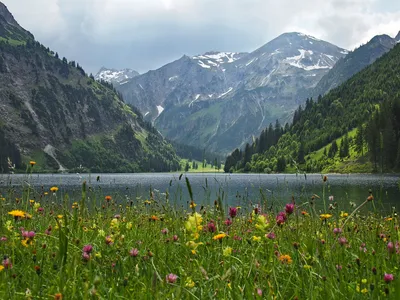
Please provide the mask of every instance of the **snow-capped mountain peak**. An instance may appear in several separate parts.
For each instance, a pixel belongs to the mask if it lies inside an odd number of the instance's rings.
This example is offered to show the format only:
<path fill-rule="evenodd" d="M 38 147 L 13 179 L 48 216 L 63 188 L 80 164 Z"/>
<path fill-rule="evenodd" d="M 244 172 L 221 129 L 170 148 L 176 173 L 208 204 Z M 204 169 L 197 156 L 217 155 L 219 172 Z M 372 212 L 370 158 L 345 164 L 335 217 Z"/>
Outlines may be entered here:
<path fill-rule="evenodd" d="M 209 69 L 217 67 L 219 67 L 224 64 L 228 64 L 232 63 L 246 55 L 248 53 L 226 52 L 218 52 L 212 51 L 214 52 L 208 52 L 201 55 L 193 56 L 192 59 L 196 61 L 197 61 L 198 65 L 204 68 Z"/>
<path fill-rule="evenodd" d="M 104 80 L 111 83 L 123 84 L 127 82 L 130 79 L 139 75 L 140 75 L 138 72 L 131 69 L 115 70 L 117 69 L 110 69 L 103 67 L 102 67 L 99 72 L 95 75 L 95 79 L 98 80 Z"/>

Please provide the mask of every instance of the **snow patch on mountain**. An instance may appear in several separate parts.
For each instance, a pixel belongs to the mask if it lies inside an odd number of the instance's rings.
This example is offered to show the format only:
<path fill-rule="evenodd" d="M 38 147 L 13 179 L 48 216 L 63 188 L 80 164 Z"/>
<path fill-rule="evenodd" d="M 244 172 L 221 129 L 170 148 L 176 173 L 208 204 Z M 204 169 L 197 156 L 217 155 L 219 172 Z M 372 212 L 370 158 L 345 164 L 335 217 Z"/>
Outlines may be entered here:
<path fill-rule="evenodd" d="M 245 53 L 229 52 L 208 52 L 206 53 L 201 55 L 193 56 L 192 59 L 197 61 L 199 66 L 209 69 L 215 67 L 219 67 L 224 64 L 228 64 L 232 63 L 241 58 L 244 54 Z"/>
<path fill-rule="evenodd" d="M 226 95 L 232 91 L 233 89 L 233 87 L 230 87 L 227 91 L 219 95 L 218 98 L 220 98 Z"/>
<path fill-rule="evenodd" d="M 300 54 L 292 57 L 287 57 L 285 60 L 289 65 L 308 71 L 319 69 L 328 69 L 332 68 L 335 62 L 334 56 L 323 54 L 321 54 L 328 58 L 328 60 L 322 59 L 321 58 L 317 56 L 313 56 L 314 52 L 311 50 L 297 49 Z M 318 59 L 316 64 L 313 65 L 305 64 L 305 61 L 309 62 L 311 61 L 312 62 L 317 59 Z"/>
<path fill-rule="evenodd" d="M 164 108 L 162 106 L 158 105 L 157 104 L 158 115 L 159 115 L 163 112 Z"/>

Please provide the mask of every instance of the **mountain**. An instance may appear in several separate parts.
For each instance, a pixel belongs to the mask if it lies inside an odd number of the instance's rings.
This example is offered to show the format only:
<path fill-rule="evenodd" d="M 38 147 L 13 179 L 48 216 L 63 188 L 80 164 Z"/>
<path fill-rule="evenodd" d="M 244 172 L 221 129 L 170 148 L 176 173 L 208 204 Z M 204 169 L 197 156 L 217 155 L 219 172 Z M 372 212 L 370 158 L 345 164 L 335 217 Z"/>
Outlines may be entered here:
<path fill-rule="evenodd" d="M 128 82 L 128 80 L 137 76 L 140 75 L 137 71 L 130 69 L 117 70 L 115 69 L 110 69 L 103 67 L 99 70 L 99 72 L 93 77 L 97 80 L 104 80 L 113 84 L 121 85 Z"/>
<path fill-rule="evenodd" d="M 147 120 L 153 121 L 157 129 L 165 136 L 180 143 L 206 148 L 210 151 L 226 153 L 248 141 L 253 134 L 257 134 L 267 125 L 276 119 L 287 120 L 298 105 L 307 94 L 347 51 L 329 43 L 301 33 L 285 33 L 251 53 L 211 52 L 191 57 L 185 56 L 156 70 L 151 71 L 131 79 L 125 84 L 115 87 L 121 92 L 128 103 L 132 103 L 139 108 Z"/>
<path fill-rule="evenodd" d="M 31 34 L 19 26 L 5 6 L 0 2 L 0 171 L 8 171 L 12 165 L 21 170 L 25 170 L 30 160 L 36 161 L 35 171 L 74 170 L 100 172 L 116 172 L 163 171 L 176 170 L 179 166 L 179 161 L 173 149 L 150 124 L 146 123 L 135 107 L 131 107 L 124 103 L 110 84 L 98 82 L 87 76 L 82 68 L 73 61 L 68 62 L 66 58 L 59 59 L 58 55 L 36 41 Z"/>
<path fill-rule="evenodd" d="M 236 149 L 227 159 L 225 165 L 225 171 L 268 172 L 304 172 L 370 172 L 374 171 L 391 172 L 400 171 L 400 45 L 396 44 L 393 49 L 383 55 L 373 63 L 316 101 L 308 99 L 303 108 L 299 107 L 294 114 L 292 125 L 281 128 L 278 123 L 276 126 L 271 125 L 261 133 L 252 145 L 247 144 L 244 150 Z"/>
<path fill-rule="evenodd" d="M 371 64 L 377 59 L 392 49 L 396 43 L 400 41 L 400 31 L 396 38 L 392 38 L 387 35 L 379 35 L 374 37 L 370 41 L 351 52 L 346 56 L 338 61 L 335 65 L 320 81 L 315 88 L 312 94 L 315 97 L 326 94 L 330 90 L 338 86 L 352 76 Z"/>

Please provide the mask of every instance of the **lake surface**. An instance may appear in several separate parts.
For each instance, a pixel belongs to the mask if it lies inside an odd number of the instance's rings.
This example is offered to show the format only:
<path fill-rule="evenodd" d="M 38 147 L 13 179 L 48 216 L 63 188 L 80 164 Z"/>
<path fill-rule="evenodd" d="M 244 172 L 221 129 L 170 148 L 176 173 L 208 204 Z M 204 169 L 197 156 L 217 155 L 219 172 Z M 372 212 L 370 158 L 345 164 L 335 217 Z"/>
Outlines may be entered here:
<path fill-rule="evenodd" d="M 80 200 L 82 182 L 86 181 L 92 193 L 103 199 L 104 195 L 112 195 L 122 203 L 128 199 L 148 199 L 151 189 L 159 199 L 165 199 L 168 191 L 169 202 L 179 206 L 187 207 L 189 195 L 185 179 L 187 175 L 192 187 L 195 202 L 201 205 L 213 204 L 219 196 L 225 205 L 251 206 L 266 199 L 268 205 L 280 210 L 284 203 L 290 202 L 292 195 L 298 204 L 308 202 L 314 194 L 318 196 L 315 200 L 316 207 L 322 208 L 324 191 L 327 205 L 336 202 L 339 210 L 349 210 L 351 201 L 359 205 L 368 197 L 370 189 L 375 197 L 375 209 L 389 211 L 394 207 L 399 210 L 400 204 L 399 175 L 381 175 L 359 174 L 346 175 L 328 174 L 328 180 L 324 185 L 320 174 L 297 175 L 293 174 L 232 174 L 210 173 L 191 173 L 185 174 L 179 179 L 180 173 L 145 173 L 141 174 L 34 174 L 30 176 L 24 175 L 0 175 L 0 194 L 6 195 L 11 189 L 16 197 L 21 194 L 23 186 L 29 186 L 38 194 L 43 190 L 48 191 L 51 186 L 58 186 L 60 195 L 68 194 L 73 201 Z M 328 196 L 334 195 L 334 201 L 328 201 Z"/>

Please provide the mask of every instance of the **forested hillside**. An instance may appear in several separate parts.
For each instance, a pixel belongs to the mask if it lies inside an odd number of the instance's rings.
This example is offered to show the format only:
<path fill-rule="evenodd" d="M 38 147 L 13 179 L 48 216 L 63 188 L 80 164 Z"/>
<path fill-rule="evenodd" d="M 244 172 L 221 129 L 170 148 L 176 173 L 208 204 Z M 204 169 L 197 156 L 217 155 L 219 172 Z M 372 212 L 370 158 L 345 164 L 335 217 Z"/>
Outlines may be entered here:
<path fill-rule="evenodd" d="M 251 145 L 247 145 L 243 151 L 235 150 L 226 160 L 225 171 L 268 172 L 276 171 L 281 172 L 298 168 L 302 170 L 317 172 L 323 170 L 330 170 L 329 166 L 333 164 L 338 160 L 346 161 L 353 153 L 355 157 L 365 158 L 364 164 L 371 164 L 371 171 L 394 171 L 400 169 L 400 109 L 400 44 L 374 63 L 351 78 L 343 84 L 326 95 L 315 100 L 307 99 L 305 106 L 298 108 L 294 114 L 292 126 L 286 125 L 284 129 L 272 125 L 261 134 Z M 348 136 L 349 132 L 358 127 L 355 137 Z M 312 155 L 321 150 L 320 158 Z"/>

